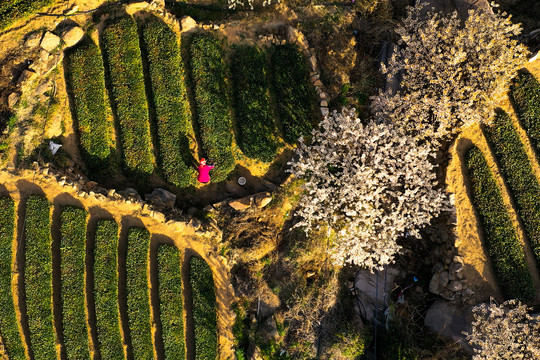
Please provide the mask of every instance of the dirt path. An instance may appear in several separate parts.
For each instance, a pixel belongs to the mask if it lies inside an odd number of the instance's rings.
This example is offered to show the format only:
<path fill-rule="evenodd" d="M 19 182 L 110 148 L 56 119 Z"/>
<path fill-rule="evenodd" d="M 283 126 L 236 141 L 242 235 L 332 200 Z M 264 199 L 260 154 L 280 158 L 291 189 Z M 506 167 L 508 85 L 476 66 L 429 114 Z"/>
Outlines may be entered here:
<path fill-rule="evenodd" d="M 151 216 L 151 211 L 138 204 L 106 199 L 99 200 L 94 197 L 80 198 L 72 187 L 59 185 L 54 179 L 47 179 L 40 175 L 36 175 L 31 171 L 22 171 L 16 176 L 0 170 L 0 177 L 5 188 L 4 193 L 10 195 L 15 202 L 16 209 L 23 210 L 25 201 L 29 194 L 37 193 L 46 196 L 54 205 L 55 210 L 51 209 L 51 216 L 57 212 L 60 205 L 71 205 L 84 208 L 89 214 L 89 227 L 88 232 L 96 231 L 90 229 L 91 223 L 95 225 L 98 219 L 112 218 L 120 225 L 120 234 L 126 234 L 129 227 L 136 226 L 144 226 L 152 235 L 152 248 L 163 242 L 174 243 L 182 253 L 195 253 L 202 257 L 210 266 L 214 274 L 218 319 L 220 358 L 227 359 L 233 356 L 233 342 L 232 327 L 235 317 L 230 308 L 234 295 L 229 274 L 229 267 L 216 252 L 215 244 L 222 235 L 218 233 L 198 231 L 187 223 L 171 221 L 165 223 L 157 220 Z M 28 341 L 27 322 L 19 317 L 25 312 L 21 291 L 20 281 L 24 264 L 22 244 L 18 243 L 19 252 L 14 265 L 17 272 L 13 290 L 19 319 L 23 325 L 22 330 L 26 342 Z M 151 257 L 148 268 L 151 296 L 150 300 L 152 305 L 156 305 L 157 289 L 154 273 L 157 265 L 155 257 Z M 22 231 L 23 221 L 23 213 L 18 213 L 17 239 Z M 152 309 L 153 332 L 155 336 L 157 322 L 155 318 L 156 309 Z M 161 345 L 156 343 L 156 352 L 162 355 Z M 96 322 L 93 318 L 89 316 L 88 323 Z M 95 342 L 95 333 L 92 334 L 91 344 Z M 86 288 L 87 296 L 91 289 Z M 120 245 L 123 240 L 120 236 Z M 188 259 L 183 258 L 184 263 Z"/>
<path fill-rule="evenodd" d="M 532 275 L 537 291 L 534 303 L 540 302 L 540 274 L 533 254 L 525 234 L 523 225 L 516 212 L 515 207 L 508 188 L 502 178 L 496 161 L 479 126 L 472 126 L 463 131 L 450 149 L 451 160 L 448 167 L 446 180 L 448 191 L 455 194 L 455 203 L 458 221 L 456 245 L 459 255 L 463 257 L 465 264 L 464 276 L 469 282 L 469 287 L 473 290 L 477 301 L 487 301 L 490 295 L 502 300 L 502 295 L 493 272 L 490 261 L 482 244 L 482 231 L 468 191 L 469 187 L 464 160 L 465 154 L 475 144 L 483 153 L 489 166 L 494 174 L 498 185 L 501 190 L 502 196 L 520 240 L 524 246 L 527 264 L 532 271 Z M 505 98 L 500 107 L 509 113 L 524 143 L 535 174 L 540 181 L 540 165 L 525 132 L 518 121 L 509 99 Z M 540 74 L 540 61 L 527 64 L 526 68 L 538 78 Z"/>

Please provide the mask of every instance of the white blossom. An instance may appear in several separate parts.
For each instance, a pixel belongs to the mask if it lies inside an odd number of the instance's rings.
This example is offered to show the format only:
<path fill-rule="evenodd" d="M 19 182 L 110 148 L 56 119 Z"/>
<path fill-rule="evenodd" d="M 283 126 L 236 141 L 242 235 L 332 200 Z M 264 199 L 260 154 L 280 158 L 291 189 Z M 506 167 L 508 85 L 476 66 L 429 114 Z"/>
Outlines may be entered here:
<path fill-rule="evenodd" d="M 472 324 L 472 334 L 464 333 L 471 346 L 475 347 L 475 354 L 472 360 L 492 360 L 496 359 L 517 360 L 525 360 L 540 359 L 540 322 L 528 314 L 526 306 L 522 304 L 517 300 L 509 300 L 498 306 L 492 298 L 489 305 L 485 304 L 481 304 L 473 309 L 475 321 Z"/>
<path fill-rule="evenodd" d="M 419 236 L 418 229 L 426 224 L 446 206 L 446 198 L 442 190 L 436 188 L 436 176 L 433 165 L 428 159 L 432 152 L 427 146 L 419 146 L 413 138 L 405 134 L 402 129 L 390 123 L 380 123 L 370 122 L 364 126 L 353 109 L 345 109 L 340 113 L 334 112 L 326 116 L 320 125 L 320 130 L 314 130 L 311 144 L 307 146 L 301 137 L 297 153 L 298 160 L 290 162 L 292 174 L 305 180 L 304 187 L 305 195 L 300 199 L 297 212 L 301 219 L 296 225 L 309 233 L 313 231 L 326 231 L 331 240 L 330 256 L 335 264 L 355 263 L 369 269 L 379 269 L 384 265 L 392 262 L 394 255 L 400 248 L 395 241 L 407 231 L 414 236 Z"/>
<path fill-rule="evenodd" d="M 236 9 L 237 7 L 244 8 L 248 7 L 252 10 L 254 10 L 255 0 L 228 0 L 228 5 L 229 9 Z M 261 4 L 264 7 L 269 6 L 272 4 L 280 3 L 282 1 L 280 0 L 263 0 Z"/>
<path fill-rule="evenodd" d="M 470 11 L 467 19 L 463 22 L 459 19 L 457 11 L 447 16 L 423 10 L 425 4 L 418 2 L 417 6 L 410 8 L 408 15 L 396 30 L 400 37 L 401 50 L 389 60 L 388 66 L 383 66 L 383 71 L 390 77 L 401 75 L 401 90 L 394 96 L 380 91 L 372 100 L 373 109 L 379 121 L 390 120 L 402 124 L 408 132 L 420 138 L 438 140 L 458 131 L 462 126 L 489 121 L 495 108 L 506 93 L 511 79 L 527 59 L 527 49 L 514 38 L 521 32 L 520 26 L 512 23 L 510 16 L 479 11 Z"/>

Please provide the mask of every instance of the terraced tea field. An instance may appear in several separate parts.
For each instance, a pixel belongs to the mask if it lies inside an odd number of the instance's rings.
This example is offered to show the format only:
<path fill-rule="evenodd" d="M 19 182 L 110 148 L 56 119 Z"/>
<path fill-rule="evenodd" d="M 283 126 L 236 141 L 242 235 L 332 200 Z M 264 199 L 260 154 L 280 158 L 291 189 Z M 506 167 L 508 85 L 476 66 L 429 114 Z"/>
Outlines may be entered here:
<path fill-rule="evenodd" d="M 235 153 L 263 162 L 272 162 L 285 143 L 294 144 L 300 136 L 310 134 L 315 122 L 314 91 L 310 82 L 307 61 L 296 45 L 275 45 L 268 51 L 249 45 L 229 46 L 224 39 L 210 32 L 198 31 L 180 36 L 157 16 L 147 15 L 132 17 L 127 15 L 108 20 L 104 23 L 97 45 L 89 36 L 82 42 L 66 52 L 66 81 L 74 123 L 78 134 L 81 154 L 88 168 L 95 171 L 108 167 L 117 172 L 115 154 L 119 151 L 126 176 L 143 179 L 155 172 L 168 182 L 179 187 L 195 185 L 195 167 L 200 156 L 214 160 L 213 181 L 222 181 L 233 171 L 237 162 Z M 108 120 L 107 113 L 113 113 L 114 123 Z M 266 65 L 269 60 L 274 64 L 271 69 Z"/>
<path fill-rule="evenodd" d="M 229 329 L 222 319 L 229 318 L 228 272 L 220 260 L 209 256 L 211 239 L 216 234 L 197 231 L 186 223 L 165 223 L 154 219 L 149 211 L 131 203 L 122 203 L 92 197 L 76 199 L 76 192 L 49 179 L 35 178 L 29 172 L 27 177 L 14 177 L 5 184 L 0 199 L 0 254 L 2 260 L 0 270 L 0 301 L 3 310 L 0 314 L 0 334 L 5 353 L 9 359 L 117 359 L 184 359 L 188 353 L 199 359 L 215 359 L 228 357 L 226 337 Z"/>
<path fill-rule="evenodd" d="M 461 172 L 463 177 L 463 185 L 452 184 L 459 198 L 466 190 L 470 203 L 465 198 L 456 204 L 458 211 L 458 222 L 461 221 L 461 233 L 468 243 L 460 242 L 464 248 L 475 246 L 483 247 L 487 258 L 470 259 L 471 263 L 483 261 L 487 262 L 484 271 L 474 276 L 482 276 L 485 281 L 497 283 L 504 298 L 516 298 L 530 302 L 540 298 L 540 189 L 537 139 L 540 126 L 540 83 L 530 72 L 524 71 L 517 76 L 510 90 L 509 97 L 511 101 L 502 109 L 498 110 L 491 126 L 473 129 L 459 138 L 454 148 L 454 159 L 450 165 L 451 178 L 456 177 L 455 172 Z M 472 205 L 477 223 L 473 223 L 465 218 L 464 209 Z M 482 239 L 483 245 L 479 244 L 477 239 Z"/>

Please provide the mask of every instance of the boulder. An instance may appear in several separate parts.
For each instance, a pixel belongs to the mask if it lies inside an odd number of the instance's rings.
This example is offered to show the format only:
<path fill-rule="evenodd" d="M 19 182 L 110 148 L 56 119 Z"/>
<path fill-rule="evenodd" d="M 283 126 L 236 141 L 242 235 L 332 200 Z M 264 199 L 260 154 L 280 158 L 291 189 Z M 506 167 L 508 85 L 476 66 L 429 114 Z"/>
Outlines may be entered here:
<path fill-rule="evenodd" d="M 17 80 L 18 85 L 23 86 L 27 84 L 33 80 L 37 75 L 36 72 L 29 70 L 24 70 Z"/>
<path fill-rule="evenodd" d="M 74 26 L 62 32 L 62 39 L 68 48 L 76 44 L 84 37 L 85 33 L 83 29 L 78 26 Z"/>
<path fill-rule="evenodd" d="M 12 108 L 16 105 L 20 98 L 20 94 L 13 92 L 8 97 L 8 105 L 11 109 Z"/>
<path fill-rule="evenodd" d="M 317 62 L 316 59 L 315 55 L 313 55 L 309 58 L 309 62 L 308 60 L 311 70 L 316 71 Z"/>
<path fill-rule="evenodd" d="M 24 44 L 25 47 L 29 48 L 33 48 L 37 47 L 40 43 L 40 41 L 42 36 L 42 32 L 38 31 L 37 31 L 29 34 L 26 38 Z"/>
<path fill-rule="evenodd" d="M 358 299 L 363 306 L 359 310 L 361 316 L 365 317 L 368 321 L 372 321 L 375 317 L 375 310 L 377 302 L 380 309 L 383 305 L 383 299 L 390 299 L 390 294 L 393 288 L 394 280 L 399 273 L 399 272 L 396 268 L 389 266 L 383 271 L 372 273 L 368 270 L 364 269 L 359 270 L 355 279 L 355 285 Z"/>
<path fill-rule="evenodd" d="M 460 281 L 456 280 L 453 281 L 452 280 L 448 286 L 448 289 L 454 292 L 460 291 L 463 289 L 463 285 Z"/>
<path fill-rule="evenodd" d="M 228 203 L 232 208 L 238 211 L 246 210 L 247 209 L 251 207 L 252 198 L 248 196 L 249 197 L 244 197 L 239 199 L 233 200 Z"/>
<path fill-rule="evenodd" d="M 272 200 L 272 196 L 271 193 L 267 192 L 262 192 L 264 193 L 260 193 L 253 195 L 253 201 L 258 208 L 262 208 L 269 204 Z"/>
<path fill-rule="evenodd" d="M 38 86 L 35 91 L 35 95 L 39 96 L 40 95 L 44 94 L 46 92 L 51 88 L 51 84 L 46 80 L 39 85 Z"/>
<path fill-rule="evenodd" d="M 329 113 L 329 109 L 326 107 L 320 107 L 320 110 L 323 117 L 327 116 Z"/>
<path fill-rule="evenodd" d="M 289 43 L 293 43 L 296 41 L 297 37 L 297 33 L 295 28 L 291 26 L 288 26 L 287 29 L 287 40 Z"/>
<path fill-rule="evenodd" d="M 328 107 L 328 103 L 327 100 L 321 100 L 320 105 L 322 107 Z"/>
<path fill-rule="evenodd" d="M 161 207 L 170 208 L 174 208 L 176 201 L 176 195 L 168 191 L 161 188 L 155 188 L 151 194 L 146 194 L 145 197 L 146 201 L 156 206 Z"/>
<path fill-rule="evenodd" d="M 183 16 L 181 20 L 181 25 L 182 31 L 189 31 L 197 27 L 197 23 L 194 19 L 189 16 Z"/>
<path fill-rule="evenodd" d="M 61 38 L 58 36 L 49 31 L 47 31 L 43 37 L 40 44 L 41 48 L 42 48 L 50 53 L 57 48 L 60 44 Z"/>
<path fill-rule="evenodd" d="M 441 300 L 437 300 L 428 310 L 425 317 L 425 326 L 441 336 L 450 338 L 459 343 L 467 349 L 471 350 L 462 332 L 471 332 L 471 323 L 473 320 L 472 312 L 471 308 L 463 309 Z"/>

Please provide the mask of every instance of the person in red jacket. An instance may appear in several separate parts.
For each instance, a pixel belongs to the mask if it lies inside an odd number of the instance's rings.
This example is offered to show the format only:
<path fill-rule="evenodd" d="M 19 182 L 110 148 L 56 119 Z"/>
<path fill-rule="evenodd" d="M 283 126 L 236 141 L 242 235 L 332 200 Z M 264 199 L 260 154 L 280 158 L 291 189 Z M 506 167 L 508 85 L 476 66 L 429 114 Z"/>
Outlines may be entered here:
<path fill-rule="evenodd" d="M 210 177 L 209 173 L 211 169 L 213 169 L 215 165 L 207 165 L 206 163 L 206 159 L 202 158 L 198 167 L 198 175 L 197 180 L 202 183 L 204 184 L 210 182 Z"/>

